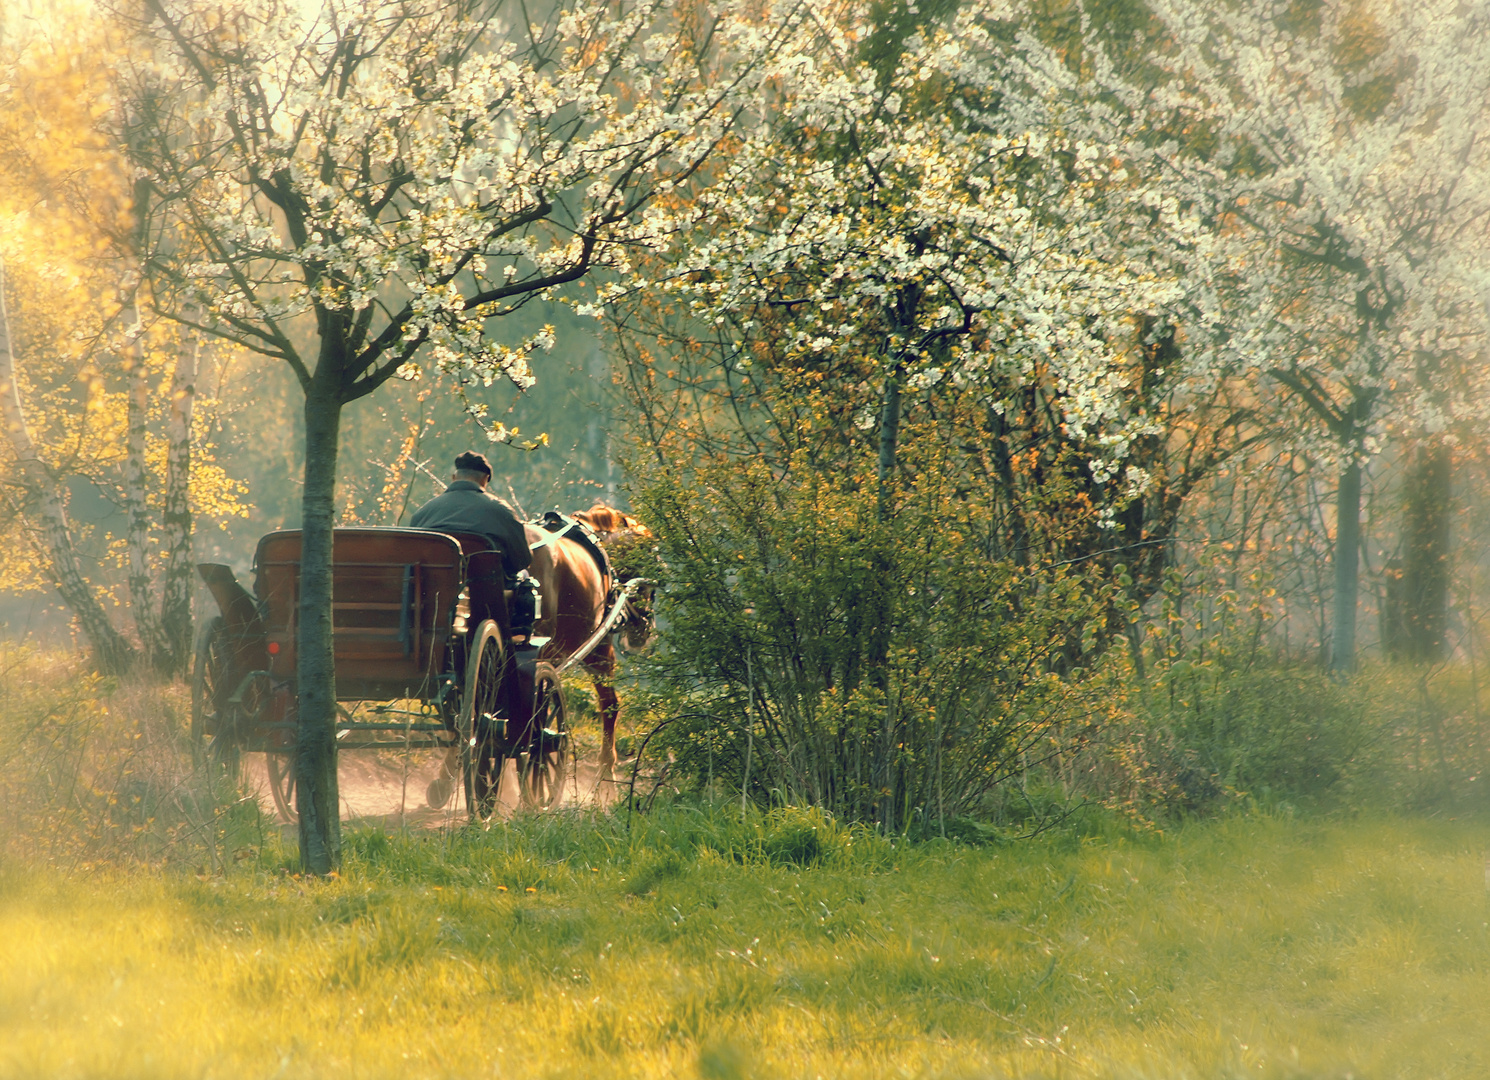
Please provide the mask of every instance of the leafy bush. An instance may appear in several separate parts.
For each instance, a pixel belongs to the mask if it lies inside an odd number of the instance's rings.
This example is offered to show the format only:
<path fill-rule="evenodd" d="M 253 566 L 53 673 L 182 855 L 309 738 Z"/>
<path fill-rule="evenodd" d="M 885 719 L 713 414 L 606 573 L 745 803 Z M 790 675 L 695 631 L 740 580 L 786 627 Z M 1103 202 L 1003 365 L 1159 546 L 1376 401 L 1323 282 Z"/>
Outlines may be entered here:
<path fill-rule="evenodd" d="M 1320 801 L 1347 777 L 1380 734 L 1357 690 L 1332 679 L 1316 668 L 1273 666 L 1234 670 L 1219 662 L 1181 661 L 1161 670 L 1140 701 L 1142 709 L 1162 743 L 1178 794 L 1187 805 L 1200 806 L 1220 799 L 1248 796 L 1260 801 Z"/>
<path fill-rule="evenodd" d="M 709 834 L 699 836 L 698 850 L 713 852 L 732 862 L 804 868 L 830 866 L 871 871 L 888 864 L 891 849 L 883 839 L 861 825 L 845 824 L 818 807 L 782 806 L 764 813 L 728 814 L 720 815 L 716 806 L 713 818 L 716 827 Z"/>
<path fill-rule="evenodd" d="M 757 803 L 818 806 L 847 821 L 871 821 L 887 831 L 913 831 L 920 823 L 984 811 L 1001 783 L 1086 739 L 1107 710 L 1104 678 L 1081 666 L 1106 627 L 1106 594 L 1071 568 L 1021 566 L 992 552 L 980 539 L 976 508 L 961 506 L 929 475 L 893 519 L 880 516 L 873 489 L 804 471 L 791 486 L 776 483 L 765 465 L 734 461 L 718 468 L 702 462 L 686 488 L 664 474 L 637 496 L 655 532 L 666 590 L 659 600 L 665 647 L 644 668 L 655 695 L 648 709 L 662 727 L 647 754 L 668 754 L 697 787 L 742 791 Z"/>
<path fill-rule="evenodd" d="M 1342 780 L 1338 797 L 1352 807 L 1454 813 L 1490 811 L 1490 790 L 1485 781 L 1490 752 L 1474 666 L 1457 664 L 1437 665 L 1377 663 L 1364 667 L 1350 683 L 1350 692 L 1362 707 L 1372 736 Z"/>
<path fill-rule="evenodd" d="M 1187 595 L 1176 570 L 1169 574 L 1142 642 L 1143 664 L 1126 665 L 1133 656 L 1108 655 L 1107 663 L 1128 669 L 1122 679 L 1132 690 L 1125 705 L 1085 763 L 1083 792 L 1142 816 L 1160 808 L 1202 811 L 1238 802 L 1367 810 L 1470 809 L 1484 806 L 1490 796 L 1478 782 L 1488 762 L 1473 667 L 1366 662 L 1346 680 L 1332 677 L 1311 661 L 1265 647 L 1265 628 L 1275 613 L 1265 578 L 1254 581 L 1250 592 L 1191 584 Z"/>

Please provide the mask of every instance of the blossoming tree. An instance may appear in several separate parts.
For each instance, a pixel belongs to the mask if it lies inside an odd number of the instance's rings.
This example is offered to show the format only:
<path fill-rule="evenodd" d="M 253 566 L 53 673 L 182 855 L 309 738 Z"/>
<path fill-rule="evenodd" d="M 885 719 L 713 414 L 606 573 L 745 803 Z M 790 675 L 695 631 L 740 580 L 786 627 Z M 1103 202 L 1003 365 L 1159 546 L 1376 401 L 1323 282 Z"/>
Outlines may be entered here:
<path fill-rule="evenodd" d="M 952 20 L 911 36 L 884 79 L 859 58 L 858 36 L 870 33 L 868 12 L 840 13 L 835 32 L 783 81 L 774 123 L 731 154 L 728 169 L 691 207 L 697 222 L 668 287 L 708 324 L 740 319 L 722 362 L 750 365 L 744 346 L 763 311 L 790 312 L 789 355 L 816 363 L 877 357 L 875 374 L 859 383 L 855 425 L 877 441 L 877 478 L 883 489 L 894 469 L 903 396 L 948 381 L 1007 389 L 1048 378 L 1066 433 L 1092 456 L 1089 470 L 1101 488 L 1114 480 L 1105 505 L 1110 522 L 1149 479 L 1129 458 L 1135 443 L 1155 431 L 1154 399 L 1140 402 L 1139 369 L 1168 343 L 1173 362 L 1160 380 L 1170 387 L 1199 372 L 1212 383 L 1243 355 L 1229 316 L 1243 305 L 1241 254 L 1169 180 L 1163 162 L 1139 142 L 1141 129 L 1077 121 L 1065 96 L 1075 84 L 1053 52 L 1029 35 L 1003 39 L 1021 13 L 1005 3 L 961 4 Z"/>
<path fill-rule="evenodd" d="M 699 664 L 741 684 L 780 676 L 769 707 L 806 714 L 803 733 L 857 692 L 883 727 L 866 734 L 826 726 L 813 784 L 888 792 L 871 816 L 893 824 L 922 750 L 938 761 L 955 714 L 976 725 L 1002 706 L 958 696 L 968 685 L 995 686 L 1008 672 L 966 669 L 934 691 L 928 674 L 947 662 L 1015 647 L 961 636 L 1003 618 L 967 599 L 984 586 L 991 605 L 1010 563 L 1033 578 L 1057 562 L 1143 563 L 1151 590 L 1186 490 L 1249 437 L 1246 404 L 1226 398 L 1241 357 L 1232 318 L 1247 294 L 1236 247 L 1216 222 L 1182 199 L 1140 125 L 1118 117 L 1103 125 L 1076 115 L 1095 106 L 1056 51 L 1021 28 L 1033 15 L 999 2 L 972 3 L 939 18 L 912 5 L 846 5 L 821 14 L 817 44 L 774 85 L 764 123 L 739 141 L 704 191 L 685 204 L 692 225 L 665 260 L 670 307 L 657 308 L 648 289 L 619 316 L 634 358 L 635 406 L 654 421 L 644 442 L 660 444 L 651 492 L 674 511 L 654 513 L 674 564 L 691 562 L 701 605 L 764 609 L 744 564 L 753 564 L 775 639 L 739 629 L 757 659 L 744 671 L 745 648 L 726 642 Z M 1030 659 L 1030 669 L 1074 668 L 1094 625 L 1115 621 L 1088 613 L 1042 640 L 1067 634 L 1068 654 Z M 737 573 L 712 582 L 698 535 L 726 527 L 739 522 L 736 551 L 717 556 Z M 985 790 L 1022 736 L 1013 736 L 984 757 L 958 791 Z M 946 693 L 926 707 L 935 751 L 901 724 L 913 697 Z M 840 539 L 837 562 L 865 561 L 859 574 L 839 574 L 817 551 Z M 870 739 L 864 773 L 841 757 Z M 772 747 L 790 762 L 814 735 Z M 669 445 L 668 432 L 686 424 L 693 448 Z M 824 567 L 821 591 L 806 585 L 808 562 Z M 777 571 L 800 579 L 778 590 L 768 583 Z M 708 646 L 703 625 L 680 647 Z M 839 809 L 871 814 L 854 795 Z"/>
<path fill-rule="evenodd" d="M 1172 73 L 1167 89 L 1186 88 L 1190 123 L 1204 127 L 1214 140 L 1212 155 L 1170 153 L 1176 171 L 1239 224 L 1256 244 L 1252 363 L 1289 389 L 1317 426 L 1312 448 L 1339 465 L 1331 667 L 1343 672 L 1354 665 L 1362 469 L 1392 418 L 1400 429 L 1433 438 L 1455 421 L 1483 423 L 1484 255 L 1490 200 L 1490 170 L 1483 133 L 1490 116 L 1490 29 L 1482 8 L 1446 3 L 1369 6 L 1334 1 L 1301 8 L 1262 2 L 1218 5 L 1187 0 L 1158 0 L 1152 7 L 1169 32 L 1170 52 L 1155 59 Z"/>
<path fill-rule="evenodd" d="M 281 0 L 233 4 L 147 0 L 156 55 L 133 70 L 129 140 L 162 227 L 151 238 L 151 266 L 163 304 L 178 318 L 290 365 L 303 390 L 306 445 L 297 678 L 300 726 L 296 768 L 302 860 L 315 873 L 335 867 L 339 854 L 330 601 L 330 549 L 340 411 L 393 377 L 414 378 L 432 364 L 474 380 L 530 384 L 532 351 L 554 344 L 546 332 L 519 343 L 493 340 L 492 322 L 534 297 L 603 267 L 626 269 L 632 249 L 654 243 L 670 222 L 654 198 L 695 173 L 731 128 L 746 94 L 771 74 L 770 59 L 797 19 L 791 7 L 753 9 L 750 17 L 727 7 L 586 3 L 539 17 L 529 6 L 470 0 L 328 0 L 317 7 Z"/>

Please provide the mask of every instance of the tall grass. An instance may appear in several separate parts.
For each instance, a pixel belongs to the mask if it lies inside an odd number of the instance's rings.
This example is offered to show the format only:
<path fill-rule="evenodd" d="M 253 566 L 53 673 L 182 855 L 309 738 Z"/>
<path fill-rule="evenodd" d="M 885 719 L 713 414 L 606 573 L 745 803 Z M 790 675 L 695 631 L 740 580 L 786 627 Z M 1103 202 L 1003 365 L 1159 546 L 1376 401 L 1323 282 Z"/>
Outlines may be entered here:
<path fill-rule="evenodd" d="M 256 804 L 236 791 L 231 778 L 209 776 L 194 768 L 186 738 L 190 706 L 186 687 L 119 681 L 90 673 L 78 658 L 0 642 L 0 851 L 11 857 L 73 871 L 103 865 L 175 863 L 220 868 L 223 860 L 261 837 L 265 826 Z"/>

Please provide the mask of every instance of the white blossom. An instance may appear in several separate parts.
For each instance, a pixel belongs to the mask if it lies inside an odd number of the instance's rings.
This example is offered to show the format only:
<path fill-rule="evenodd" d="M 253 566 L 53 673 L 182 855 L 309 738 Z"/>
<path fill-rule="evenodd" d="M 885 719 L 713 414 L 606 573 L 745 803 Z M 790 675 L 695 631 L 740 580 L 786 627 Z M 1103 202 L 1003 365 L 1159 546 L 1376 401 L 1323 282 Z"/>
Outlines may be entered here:
<path fill-rule="evenodd" d="M 793 4 L 718 7 L 704 54 L 659 0 L 607 4 L 589 1 L 518 32 L 491 16 L 477 22 L 464 4 L 395 0 L 237 0 L 166 0 L 159 8 L 157 53 L 125 73 L 136 100 L 157 102 L 151 129 L 133 142 L 158 206 L 175 220 L 150 258 L 205 309 L 207 329 L 292 364 L 307 383 L 316 361 L 300 357 L 292 322 L 313 319 L 319 335 L 335 324 L 352 394 L 367 392 L 389 376 L 414 377 L 414 354 L 485 385 L 498 378 L 531 385 L 530 355 L 553 344 L 551 331 L 506 347 L 489 341 L 490 320 L 514 309 L 524 298 L 600 267 L 626 273 L 633 248 L 658 246 L 678 224 L 654 206 L 657 196 L 709 156 L 761 85 L 776 76 L 776 58 L 802 17 Z"/>

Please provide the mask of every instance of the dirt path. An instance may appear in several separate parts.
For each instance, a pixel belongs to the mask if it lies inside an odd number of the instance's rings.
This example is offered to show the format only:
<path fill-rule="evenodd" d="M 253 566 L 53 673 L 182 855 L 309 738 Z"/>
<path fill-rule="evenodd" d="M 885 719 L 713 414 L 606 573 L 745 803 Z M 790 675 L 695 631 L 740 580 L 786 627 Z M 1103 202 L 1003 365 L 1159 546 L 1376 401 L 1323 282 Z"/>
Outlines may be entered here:
<path fill-rule="evenodd" d="M 408 754 L 363 751 L 340 754 L 338 777 L 343 820 L 403 828 L 438 828 L 466 823 L 467 813 L 460 787 L 445 808 L 430 808 L 426 802 L 426 789 L 438 772 L 443 754 L 435 751 L 415 751 Z M 594 756 L 580 760 L 564 788 L 564 805 L 609 805 L 624 792 L 618 783 L 597 784 L 598 764 Z M 271 789 L 267 758 L 262 754 L 247 754 L 244 758 L 245 781 L 258 793 L 261 806 L 269 815 L 277 813 Z M 500 789 L 499 817 L 507 818 L 519 808 L 515 769 L 509 762 Z"/>

